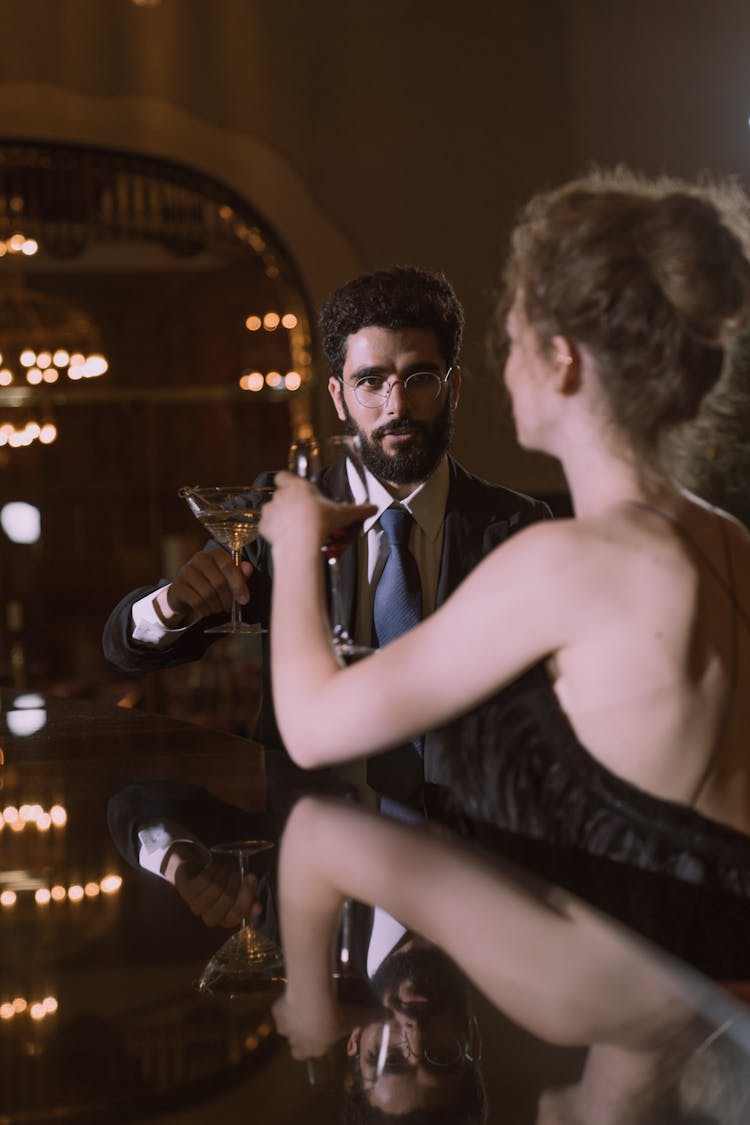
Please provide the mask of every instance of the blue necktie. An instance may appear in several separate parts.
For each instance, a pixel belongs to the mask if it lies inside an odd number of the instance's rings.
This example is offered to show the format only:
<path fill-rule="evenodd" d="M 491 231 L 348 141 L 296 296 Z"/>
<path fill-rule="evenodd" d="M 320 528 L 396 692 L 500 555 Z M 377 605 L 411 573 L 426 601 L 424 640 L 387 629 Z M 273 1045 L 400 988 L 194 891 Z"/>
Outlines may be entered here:
<path fill-rule="evenodd" d="M 414 517 L 403 507 L 391 507 L 381 514 L 380 523 L 389 543 L 389 553 L 375 591 L 373 606 L 373 629 L 378 646 L 382 647 L 419 623 L 421 619 L 421 583 L 416 561 L 409 549 L 409 539 Z"/>
<path fill-rule="evenodd" d="M 421 606 L 421 583 L 417 564 L 409 549 L 409 540 L 414 518 L 407 510 L 399 506 L 387 509 L 380 517 L 380 524 L 388 540 L 389 552 L 374 595 L 373 608 L 373 631 L 377 644 L 382 647 L 419 623 L 422 617 Z M 367 781 L 381 797 L 421 806 L 421 794 L 423 782 L 422 739 L 418 738 L 412 742 L 369 758 L 367 765 Z M 388 811 L 381 800 L 381 811 Z"/>

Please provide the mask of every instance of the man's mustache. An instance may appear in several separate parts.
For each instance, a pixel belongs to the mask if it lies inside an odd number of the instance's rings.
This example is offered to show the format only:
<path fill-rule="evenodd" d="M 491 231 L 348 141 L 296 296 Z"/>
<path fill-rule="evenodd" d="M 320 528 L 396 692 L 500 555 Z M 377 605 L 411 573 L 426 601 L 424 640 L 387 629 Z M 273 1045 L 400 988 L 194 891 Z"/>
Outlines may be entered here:
<path fill-rule="evenodd" d="M 371 440 L 381 441 L 387 435 L 391 433 L 397 433 L 405 429 L 414 430 L 423 435 L 429 431 L 426 423 L 414 421 L 408 418 L 401 419 L 392 421 L 373 431 L 371 435 Z"/>

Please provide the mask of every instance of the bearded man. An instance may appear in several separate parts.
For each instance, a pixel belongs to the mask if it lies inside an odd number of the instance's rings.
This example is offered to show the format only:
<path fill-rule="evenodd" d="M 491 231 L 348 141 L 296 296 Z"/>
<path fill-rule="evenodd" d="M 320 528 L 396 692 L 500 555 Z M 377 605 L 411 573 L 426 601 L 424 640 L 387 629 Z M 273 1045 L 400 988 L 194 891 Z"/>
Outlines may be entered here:
<path fill-rule="evenodd" d="M 471 475 L 449 453 L 461 384 L 460 353 L 464 318 L 460 303 L 445 276 L 414 267 L 394 267 L 359 276 L 331 294 L 320 314 L 323 350 L 330 368 L 329 390 L 335 409 L 348 432 L 358 436 L 365 480 L 346 456 L 322 472 L 319 483 L 322 491 L 336 501 L 370 502 L 378 510 L 366 520 L 358 540 L 344 551 L 340 559 L 343 598 L 353 639 L 366 646 L 393 638 L 394 622 L 379 627 L 376 592 L 387 572 L 389 599 L 397 602 L 389 559 L 396 551 L 388 511 L 398 509 L 397 523 L 406 523 L 406 564 L 417 587 L 417 620 L 440 605 L 484 555 L 518 529 L 550 514 L 544 503 Z M 172 580 L 131 592 L 114 609 L 104 628 L 105 656 L 126 673 L 140 673 L 199 659 L 216 638 L 203 630 L 227 618 L 234 597 L 242 604 L 244 618 L 267 625 L 270 614 L 272 567 L 269 545 L 259 538 L 245 550 L 245 559 L 238 570 L 227 551 L 213 542 L 191 557 Z M 424 780 L 429 777 L 429 741 L 422 740 L 369 759 L 366 780 L 379 797 L 420 811 L 424 805 Z M 282 749 L 267 683 L 254 737 L 270 749 Z M 264 474 L 257 483 L 270 484 L 273 477 Z"/>

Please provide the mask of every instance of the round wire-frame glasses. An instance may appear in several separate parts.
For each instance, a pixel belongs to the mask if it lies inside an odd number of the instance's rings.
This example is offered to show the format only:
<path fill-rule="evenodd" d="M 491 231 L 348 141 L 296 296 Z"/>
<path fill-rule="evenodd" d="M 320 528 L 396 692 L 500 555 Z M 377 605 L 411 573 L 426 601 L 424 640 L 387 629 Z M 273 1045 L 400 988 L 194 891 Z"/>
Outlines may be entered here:
<path fill-rule="evenodd" d="M 414 371 L 402 380 L 397 377 L 376 375 L 365 375 L 353 382 L 346 383 L 341 377 L 342 384 L 352 387 L 355 398 L 360 405 L 368 409 L 380 409 L 388 400 L 395 385 L 401 382 L 405 394 L 411 405 L 419 405 L 437 400 L 454 369 L 451 365 L 444 376 L 432 371 Z"/>

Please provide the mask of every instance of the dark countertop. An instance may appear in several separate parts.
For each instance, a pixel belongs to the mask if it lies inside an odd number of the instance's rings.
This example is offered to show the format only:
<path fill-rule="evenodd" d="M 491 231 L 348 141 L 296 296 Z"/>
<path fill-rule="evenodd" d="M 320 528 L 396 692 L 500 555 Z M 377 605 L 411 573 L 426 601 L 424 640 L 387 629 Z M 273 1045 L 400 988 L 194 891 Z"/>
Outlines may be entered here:
<path fill-rule="evenodd" d="M 107 823 L 107 806 L 134 792 L 171 793 L 169 785 L 190 786 L 191 798 L 223 801 L 234 808 L 239 824 L 266 826 L 264 748 L 241 738 L 152 714 L 102 704 L 31 696 L 0 692 L 0 934 L 0 1123 L 71 1121 L 101 1122 L 155 1120 L 171 1123 L 262 1122 L 266 1125 L 342 1120 L 343 1087 L 338 1079 L 312 1082 L 306 1066 L 292 1060 L 268 1013 L 279 987 L 271 984 L 247 996 L 224 999 L 197 993 L 193 983 L 229 931 L 204 926 L 164 881 L 128 864 L 114 842 Z M 474 992 L 472 1004 L 483 1034 L 482 1071 L 489 1104 L 487 1120 L 533 1125 L 541 1091 L 578 1079 L 586 1049 L 553 1047 L 532 1036 Z M 703 1053 L 690 1050 L 686 1080 L 696 1106 L 720 1073 L 730 1076 L 735 1104 L 750 1109 L 750 1018 L 723 993 L 687 973 L 684 984 L 689 1003 L 702 1011 L 706 1030 L 700 1045 L 710 1040 L 711 1066 L 705 1071 Z M 660 1117 L 660 1123 L 750 1120 L 713 1107 L 714 1116 Z"/>

